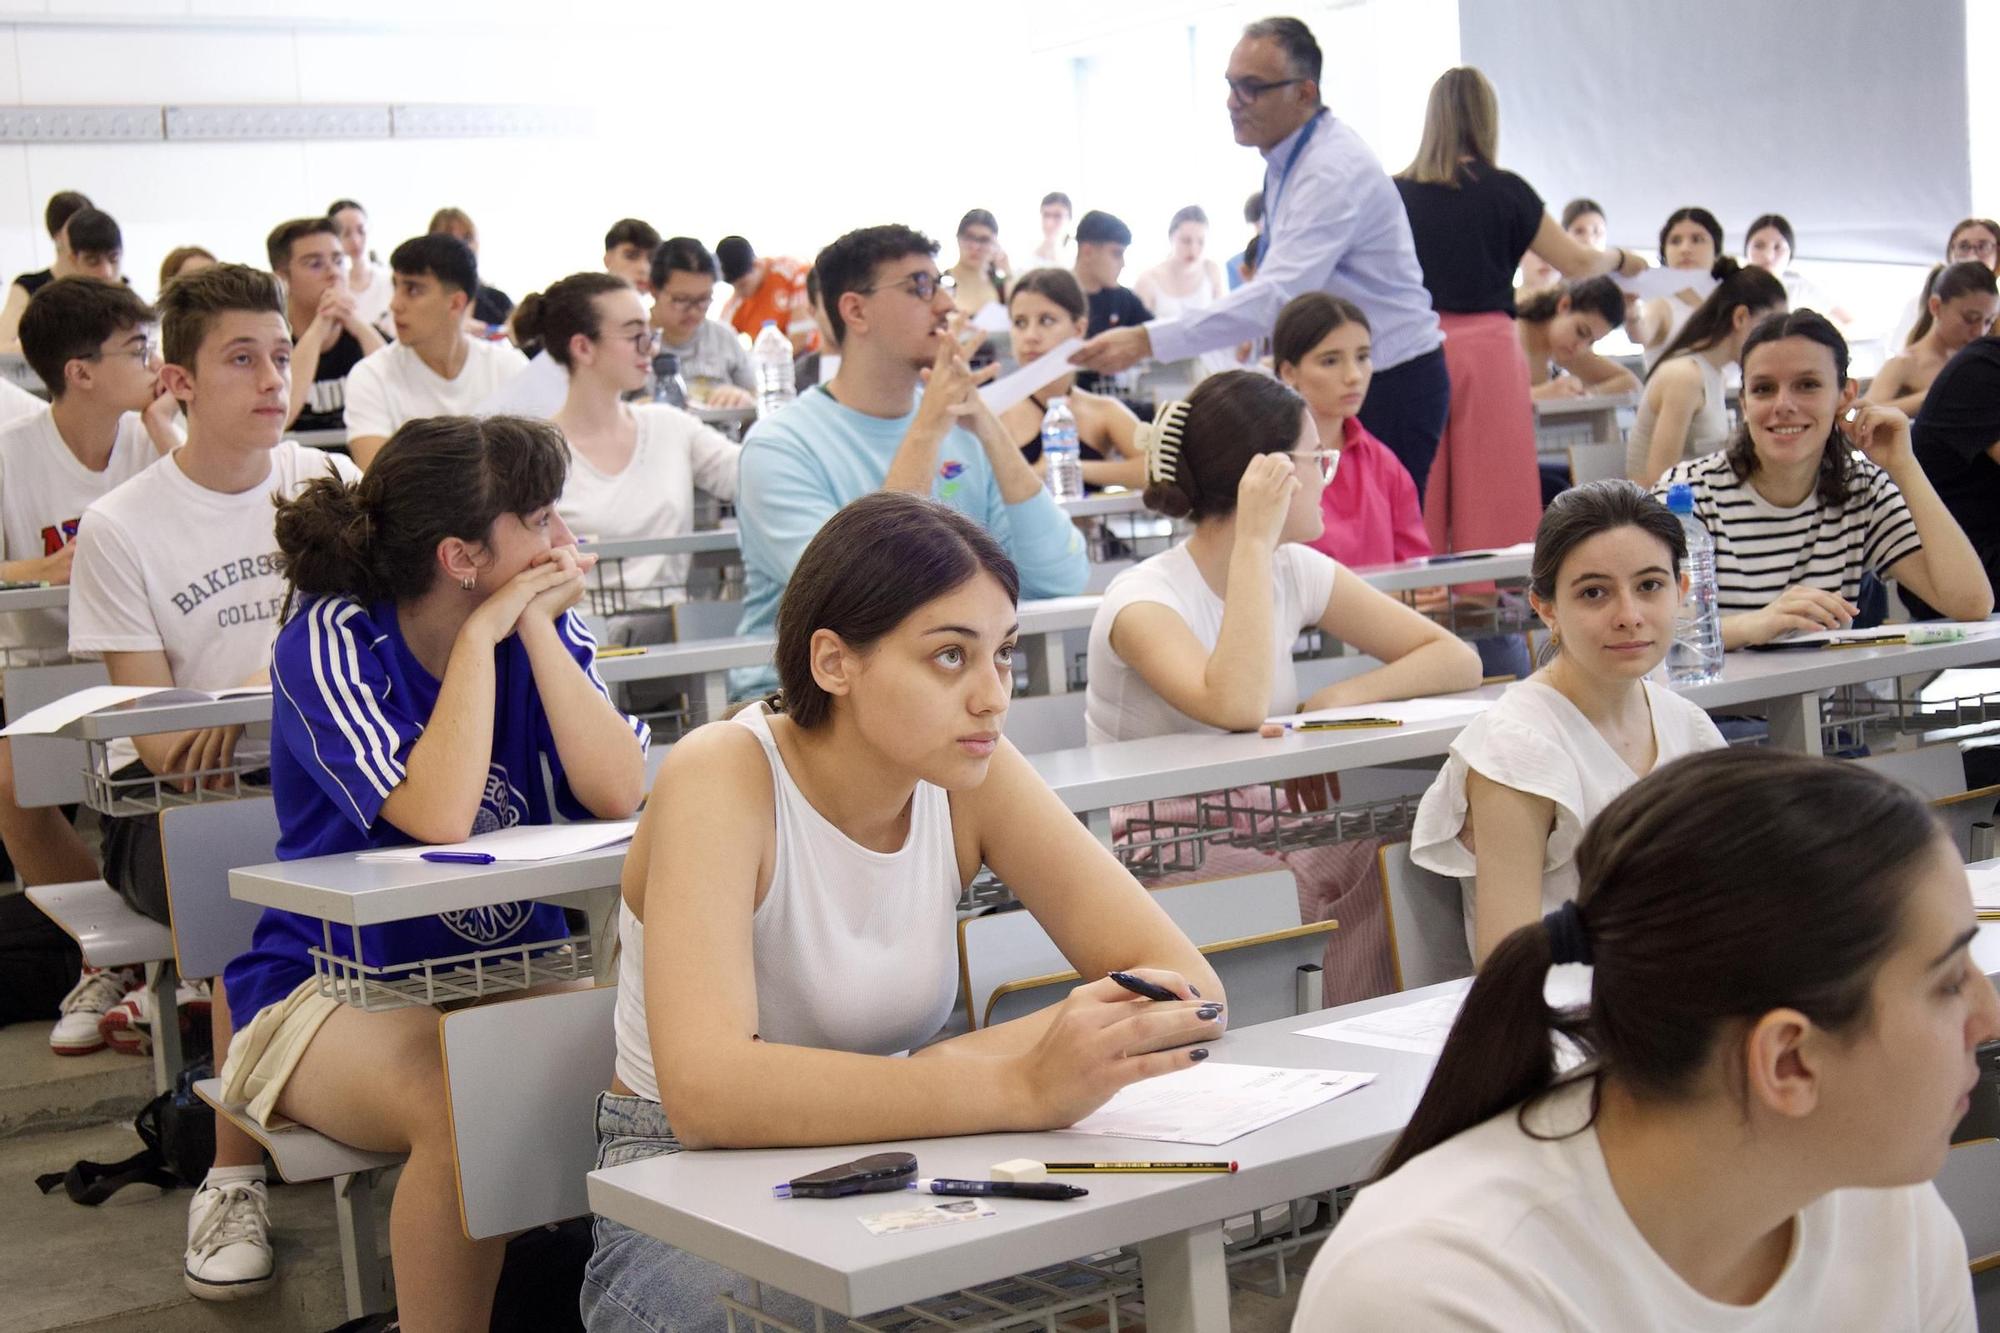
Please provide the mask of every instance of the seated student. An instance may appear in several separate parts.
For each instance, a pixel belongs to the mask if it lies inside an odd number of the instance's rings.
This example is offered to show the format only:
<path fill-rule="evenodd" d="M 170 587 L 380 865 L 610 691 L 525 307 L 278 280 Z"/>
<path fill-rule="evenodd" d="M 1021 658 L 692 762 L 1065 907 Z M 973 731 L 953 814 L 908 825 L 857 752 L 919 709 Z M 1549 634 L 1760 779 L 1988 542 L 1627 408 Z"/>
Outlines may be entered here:
<path fill-rule="evenodd" d="M 1070 197 L 1062 191 L 1051 191 L 1042 198 L 1039 208 L 1041 239 L 1027 255 L 1015 258 L 1016 276 L 1041 267 L 1071 268 L 1073 261 L 1073 239 L 1068 231 L 1073 214 L 1073 207 Z"/>
<path fill-rule="evenodd" d="M 1966 218 L 1955 225 L 1949 233 L 1943 263 L 1979 262 L 2000 274 L 2000 222 L 1984 218 Z M 1892 349 L 1901 349 L 1916 341 L 1915 327 L 1923 315 L 1935 270 L 1926 273 L 1922 288 L 1905 306 L 1892 325 L 1884 346 Z"/>
<path fill-rule="evenodd" d="M 1602 206 L 1588 197 L 1578 197 L 1566 203 L 1560 215 L 1562 230 L 1580 244 L 1590 249 L 1601 251 L 1605 249 L 1607 237 L 1606 219 Z M 1522 280 L 1518 296 L 1525 301 L 1531 294 L 1559 284 L 1563 281 L 1561 272 L 1531 249 L 1519 261 Z M 1614 327 L 1625 322 L 1622 308 L 1618 319 L 1611 321 Z"/>
<path fill-rule="evenodd" d="M 65 190 L 52 195 L 45 206 L 44 223 L 55 253 L 51 267 L 18 275 L 10 285 L 4 306 L 0 306 L 0 344 L 16 343 L 18 324 L 29 300 L 43 286 L 58 276 L 70 274 L 70 259 L 65 233 L 68 220 L 77 213 L 94 207 L 90 199 L 80 192 Z"/>
<path fill-rule="evenodd" d="M 1616 795 L 1661 763 L 1725 743 L 1706 712 L 1646 677 L 1663 662 L 1670 646 L 1683 585 L 1676 573 L 1686 553 L 1679 520 L 1632 482 L 1608 479 L 1573 488 L 1555 498 L 1537 529 L 1530 587 L 1532 607 L 1549 629 L 1554 658 L 1533 676 L 1512 685 L 1453 742 L 1445 765 L 1420 802 L 1409 846 L 1415 864 L 1461 880 L 1468 941 L 1475 961 L 1482 963 L 1509 934 L 1575 897 L 1578 883 L 1577 846 L 1585 828 Z"/>
<path fill-rule="evenodd" d="M 1889 358 L 1876 374 L 1863 401 L 1890 406 L 1914 418 L 1924 404 L 1926 393 L 1945 364 L 1967 345 L 1985 336 L 2000 313 L 2000 287 L 1991 268 L 1975 260 L 1933 267 L 1924 296 L 1924 306 L 1907 347 Z"/>
<path fill-rule="evenodd" d="M 1395 563 L 1432 554 L 1415 485 L 1400 461 L 1361 424 L 1358 414 L 1372 376 L 1371 329 L 1364 313 L 1350 302 L 1320 291 L 1294 297 L 1281 311 L 1272 338 L 1273 363 L 1279 379 L 1302 396 L 1312 416 L 1320 445 L 1335 452 L 1335 467 L 1321 494 L 1323 531 L 1305 544 L 1348 566 Z"/>
<path fill-rule="evenodd" d="M 468 315 L 468 333 L 493 338 L 502 336 L 515 303 L 505 292 L 483 281 Z M 427 233 L 451 235 L 466 243 L 477 258 L 479 251 L 478 231 L 473 221 L 463 209 L 448 206 L 434 213 L 427 228 Z"/>
<path fill-rule="evenodd" d="M 1616 395 L 1638 391 L 1641 381 L 1627 368 L 1595 352 L 1594 345 L 1623 324 L 1626 305 L 1624 295 L 1609 276 L 1599 276 L 1523 294 L 1516 306 L 1516 330 L 1529 365 L 1532 399 L 1539 401 L 1597 395 Z"/>
<path fill-rule="evenodd" d="M 580 273 L 557 282 L 541 295 L 539 329 L 548 356 L 568 371 L 568 396 L 552 420 L 567 442 L 571 460 L 558 508 L 569 529 L 591 540 L 670 536 L 691 529 L 695 485 L 725 502 L 736 499 L 740 447 L 682 410 L 661 404 L 627 402 L 624 397 L 647 386 L 651 341 L 644 304 L 628 283 L 609 273 Z M 638 604 L 655 608 L 684 600 L 690 557 L 664 555 L 623 560 L 615 573 L 601 571 L 610 586 L 626 589 Z"/>
<path fill-rule="evenodd" d="M 811 351 L 818 345 L 816 329 L 809 328 L 805 317 L 810 313 L 805 296 L 805 278 L 809 266 L 800 260 L 782 257 L 759 257 L 745 238 L 731 235 L 719 242 L 716 251 L 722 281 L 733 289 L 719 318 L 738 332 L 755 339 L 767 319 L 791 340 L 796 354 Z"/>
<path fill-rule="evenodd" d="M 1311 412 L 1298 394 L 1257 371 L 1232 371 L 1204 380 L 1186 401 L 1162 405 L 1151 450 L 1147 507 L 1195 523 L 1188 540 L 1114 577 L 1103 597 L 1090 631 L 1086 728 L 1091 744 L 1189 732 L 1255 731 L 1269 715 L 1469 689 L 1481 680 L 1476 652 L 1445 630 L 1358 579 L 1307 545 L 1325 526 L 1320 496 L 1339 454 L 1322 446 Z M 1317 627 L 1383 664 L 1301 699 L 1290 652 L 1301 631 Z"/>
<path fill-rule="evenodd" d="M 1157 318 L 1174 319 L 1211 306 L 1229 290 L 1220 264 L 1204 255 L 1209 228 L 1206 212 L 1195 204 L 1180 208 L 1169 221 L 1170 256 L 1142 274 L 1134 288 L 1139 299 Z M 1194 358 L 1202 375 L 1235 368 L 1240 364 L 1234 349 L 1221 347 Z"/>
<path fill-rule="evenodd" d="M 756 376 L 748 353 L 735 331 L 723 322 L 708 317 L 718 276 L 716 259 L 697 238 L 676 237 L 663 242 L 654 253 L 649 281 L 655 294 L 650 321 L 659 334 L 657 350 L 675 354 L 691 397 L 703 405 L 716 408 L 746 407 L 755 404 Z"/>
<path fill-rule="evenodd" d="M 597 1103 L 601 1167 L 694 1148 L 832 1145 L 1068 1126 L 1129 1084 L 1199 1062 L 1226 1026 L 1221 985 L 1205 959 L 1001 735 L 1012 691 L 1017 579 L 995 538 L 961 513 L 916 496 L 890 492 L 864 496 L 830 518 L 809 545 L 779 611 L 780 695 L 692 733 L 669 753 L 624 867 L 614 1083 Z M 1062 1003 L 930 1046 L 958 998 L 954 906 L 983 863 L 999 874 L 1085 979 Z M 748 1280 L 601 1217 L 581 1299 L 591 1333 L 720 1329 L 715 1296 Z M 1186 1000 L 1137 1001 L 1106 974 L 1136 971 Z M 783 1297 L 767 1307 L 799 1320 L 804 1303 Z"/>
<path fill-rule="evenodd" d="M 381 334 L 360 317 L 353 294 L 345 279 L 346 256 L 340 247 L 338 228 L 326 218 L 303 218 L 281 223 L 268 235 L 267 252 L 272 272 L 285 283 L 287 323 L 293 333 L 291 427 L 300 431 L 343 430 L 346 378 L 356 364 L 385 345 Z"/>
<path fill-rule="evenodd" d="M 1243 220 L 1251 229 L 1250 240 L 1256 239 L 1261 232 L 1263 219 L 1264 197 L 1261 190 L 1247 196 L 1243 211 Z M 1245 251 L 1239 252 L 1225 261 L 1223 266 L 1228 289 L 1232 291 L 1241 286 L 1250 277 L 1250 269 L 1245 263 L 1247 247 Z"/>
<path fill-rule="evenodd" d="M 172 249 L 163 260 L 160 271 L 159 289 L 163 291 L 168 284 L 183 273 L 198 271 L 219 262 L 214 254 L 205 248 L 197 245 L 188 245 Z"/>
<path fill-rule="evenodd" d="M 1019 569 L 1024 593 L 1036 598 L 1078 594 L 1087 582 L 1088 562 L 1081 537 L 977 393 L 963 351 L 947 332 L 952 305 L 935 261 L 936 243 L 908 227 L 890 224 L 849 232 L 822 251 L 816 264 L 829 331 L 842 356 L 838 374 L 777 413 L 754 424 L 745 441 L 738 490 L 738 511 L 746 584 L 740 634 L 769 634 L 781 594 L 813 534 L 843 505 L 874 490 L 902 490 L 933 497 L 976 520 L 995 536 Z M 732 676 L 732 692 L 740 696 L 769 686 L 768 669 L 747 669 Z"/>
<path fill-rule="evenodd" d="M 1608 805 L 1582 838 L 1580 898 L 1506 936 L 1473 983 L 1414 1117 L 1314 1261 L 1301 1291 L 1294 1328 L 1471 1330 L 1929 1329 L 1971 1333 L 1976 1321 L 1964 1236 L 1932 1185 L 1977 1080 L 1974 1048 L 2000 1035 L 1994 988 L 1967 948 L 1978 930 L 1963 866 L 1918 794 L 1857 764 L 1757 750 L 1721 751 L 1684 758 L 1646 777 Z M 1544 995 L 1552 965 L 1591 966 L 1588 1009 L 1552 1009 Z M 1577 1038 L 1592 1055 L 1583 1069 L 1560 1074 L 1558 1038 Z"/>
<path fill-rule="evenodd" d="M 159 376 L 186 408 L 188 443 L 86 507 L 76 538 L 70 607 L 71 655 L 101 656 L 112 684 L 213 690 L 263 681 L 285 586 L 276 563 L 273 497 L 290 498 L 316 477 L 358 475 L 349 461 L 281 438 L 289 406 L 290 336 L 275 278 L 244 265 L 224 264 L 181 277 L 161 295 L 165 363 Z M 273 1273 L 265 1213 L 261 1147 L 219 1120 L 216 1165 L 192 1200 L 184 1282 L 203 1299 L 233 1299 L 268 1285 Z M 165 924 L 169 917 L 157 816 L 105 818 L 103 878 L 135 909 Z M 213 771 L 254 756 L 239 726 L 139 737 L 111 748 L 117 778 Z M 227 1046 L 226 1006 L 216 994 L 217 1050 Z"/>
<path fill-rule="evenodd" d="M 361 320 L 386 335 L 391 329 L 390 306 L 394 292 L 394 276 L 368 248 L 368 214 L 361 204 L 350 199 L 341 199 L 329 206 L 327 216 L 337 227 L 342 248 L 348 259 L 346 280 Z"/>
<path fill-rule="evenodd" d="M 1078 220 L 1074 273 L 1088 300 L 1087 338 L 1108 330 L 1147 323 L 1154 314 L 1134 292 L 1118 283 L 1132 235 L 1129 228 L 1119 218 L 1093 209 Z M 1087 370 L 1079 374 L 1077 383 L 1089 390 L 1102 392 L 1109 382 L 1109 377 Z"/>
<path fill-rule="evenodd" d="M 959 222 L 955 235 L 958 247 L 958 260 L 946 275 L 952 281 L 955 306 L 969 321 L 989 307 L 1001 305 L 1008 286 L 1008 274 L 998 261 L 1005 256 L 998 244 L 998 223 L 991 211 L 975 208 L 965 213 Z"/>
<path fill-rule="evenodd" d="M 54 235 L 56 254 L 50 270 L 20 276 L 9 288 L 6 305 L 0 308 L 0 352 L 20 352 L 19 322 L 33 293 L 55 278 L 68 277 L 90 278 L 105 283 L 120 283 L 122 270 L 122 233 L 114 218 L 86 204 L 67 215 Z"/>
<path fill-rule="evenodd" d="M 439 417 L 402 426 L 360 483 L 323 479 L 280 507 L 275 517 L 288 605 L 273 651 L 272 777 L 283 860 L 417 843 L 450 843 L 496 829 L 573 819 L 629 817 L 641 803 L 647 729 L 613 709 L 593 666 L 593 642 L 574 612 L 593 558 L 579 555 L 555 507 L 567 462 L 560 436 L 547 424 L 516 418 Z M 236 1034 L 221 1072 L 223 1095 L 267 1126 L 278 1116 L 362 1149 L 407 1153 L 391 1211 L 390 1238 L 401 1327 L 416 1330 L 486 1329 L 505 1242 L 468 1240 L 462 1231 L 434 1008 L 419 1005 L 371 1013 L 320 994 L 308 950 L 324 946 L 320 921 L 274 909 L 263 912 L 251 946 L 224 973 Z M 561 909 L 545 903 L 511 903 L 364 928 L 359 946 L 369 963 L 395 964 L 567 937 Z"/>
<path fill-rule="evenodd" d="M 1818 309 L 1839 325 L 1851 324 L 1853 316 L 1845 309 L 1830 301 L 1816 282 L 1788 266 L 1796 249 L 1796 239 L 1792 226 L 1784 216 L 1773 213 L 1759 216 L 1746 229 L 1744 259 L 1746 264 L 1762 268 L 1780 279 L 1785 288 L 1789 309 Z"/>
<path fill-rule="evenodd" d="M 625 279 L 648 298 L 654 295 L 650 282 L 652 260 L 661 243 L 661 238 L 657 230 L 642 219 L 628 217 L 616 221 L 605 235 L 603 265 L 605 270 Z"/>
<path fill-rule="evenodd" d="M 153 311 L 127 287 L 79 278 L 57 278 L 39 288 L 20 324 L 24 355 L 53 395 L 37 411 L 0 429 L 0 580 L 69 584 L 80 516 L 93 501 L 150 466 L 179 441 L 164 430 L 165 451 L 155 443 L 146 411 L 158 400 Z M 57 884 L 98 878 L 98 862 L 57 805 L 25 809 L 16 804 L 10 742 L 0 738 L 0 836 L 23 884 Z M 86 1054 L 107 1044 L 98 1021 L 140 981 L 137 970 L 85 968 L 50 1035 L 50 1046 L 58 1055 Z M 61 609 L 0 615 L 0 644 L 11 650 L 47 649 L 59 657 L 68 643 L 67 615 Z"/>
<path fill-rule="evenodd" d="M 1684 481 L 1693 488 L 1695 514 L 1715 539 L 1718 603 L 1726 648 L 1765 643 L 1787 632 L 1845 628 L 1854 623 L 1864 573 L 1897 583 L 1952 620 L 1981 620 L 1991 612 L 1994 598 L 1977 554 L 1913 455 L 1909 419 L 1891 408 L 1867 404 L 1852 412 L 1857 388 L 1848 377 L 1847 344 L 1830 322 L 1812 311 L 1766 318 L 1743 345 L 1743 422 L 1725 450 L 1678 465 L 1659 481 L 1656 494 Z"/>
<path fill-rule="evenodd" d="M 1989 587 L 2000 592 L 2000 337 L 1991 335 L 1973 340 L 1946 364 L 1932 383 L 1912 427 L 1913 452 L 1950 514 L 1967 536 L 1985 570 Z M 1915 616 L 1922 618 L 1936 614 L 1907 588 L 1901 594 Z"/>
<path fill-rule="evenodd" d="M 1721 225 L 1707 208 L 1685 207 L 1673 211 L 1659 233 L 1659 251 L 1664 267 L 1695 273 L 1709 272 L 1722 256 L 1723 235 Z M 1625 326 L 1630 339 L 1641 347 L 1644 368 L 1649 372 L 1703 300 L 1691 287 L 1631 306 Z"/>
<path fill-rule="evenodd" d="M 1145 485 L 1146 459 L 1136 437 L 1141 423 L 1120 400 L 1077 388 L 1077 375 L 1069 374 L 1058 378 L 1000 414 L 1001 424 L 1039 476 L 1047 473 L 1042 454 L 1041 423 L 1051 400 L 1064 395 L 1077 422 L 1082 476 L 1087 490 L 1117 485 L 1138 490 Z M 1083 336 L 1088 323 L 1085 295 L 1072 274 L 1064 269 L 1038 266 L 1014 281 L 1008 302 L 1013 356 L 1021 365 L 1033 361 L 1070 338 Z"/>
<path fill-rule="evenodd" d="M 466 336 L 463 317 L 478 288 L 476 262 L 466 244 L 447 235 L 427 235 L 402 242 L 390 256 L 396 290 L 390 305 L 397 341 L 363 358 L 348 374 L 345 409 L 350 453 L 365 469 L 390 435 L 409 419 L 464 414 L 477 410 L 525 367 L 526 359 L 514 347 Z"/>
<path fill-rule="evenodd" d="M 1718 450 L 1726 440 L 1729 428 L 1724 371 L 1739 362 L 1748 334 L 1768 317 L 1786 310 L 1783 285 L 1762 268 L 1740 266 L 1727 257 L 1717 261 L 1712 274 L 1720 281 L 1648 371 L 1636 422 L 1626 441 L 1627 477 L 1649 487 L 1672 466 Z"/>

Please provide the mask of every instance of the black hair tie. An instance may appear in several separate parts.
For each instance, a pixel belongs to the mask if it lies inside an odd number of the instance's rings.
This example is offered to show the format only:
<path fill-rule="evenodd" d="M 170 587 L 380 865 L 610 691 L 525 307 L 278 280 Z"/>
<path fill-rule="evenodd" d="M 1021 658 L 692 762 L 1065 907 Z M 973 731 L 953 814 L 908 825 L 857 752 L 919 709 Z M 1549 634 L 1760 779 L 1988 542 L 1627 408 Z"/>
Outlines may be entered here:
<path fill-rule="evenodd" d="M 1552 965 L 1575 963 L 1592 966 L 1594 960 L 1588 934 L 1576 902 L 1572 900 L 1545 915 L 1542 923 L 1548 937 Z"/>

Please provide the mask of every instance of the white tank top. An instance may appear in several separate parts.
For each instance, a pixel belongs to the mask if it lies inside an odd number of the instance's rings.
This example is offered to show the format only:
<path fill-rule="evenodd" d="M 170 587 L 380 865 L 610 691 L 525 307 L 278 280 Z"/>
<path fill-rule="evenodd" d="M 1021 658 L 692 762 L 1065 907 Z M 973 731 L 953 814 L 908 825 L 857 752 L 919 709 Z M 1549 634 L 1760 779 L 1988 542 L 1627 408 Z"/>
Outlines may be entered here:
<path fill-rule="evenodd" d="M 776 854 L 770 888 L 753 916 L 753 965 L 758 998 L 758 1035 L 768 1042 L 877 1055 L 899 1054 L 925 1042 L 944 1026 L 957 999 L 956 908 L 961 889 L 947 792 L 920 781 L 914 791 L 907 842 L 897 852 L 875 852 L 856 844 L 815 810 L 792 781 L 771 733 L 766 706 L 758 704 L 733 719 L 758 737 L 771 767 L 775 806 Z M 644 1010 L 643 925 L 621 900 L 619 986 L 615 1012 L 616 1073 L 627 1089 L 656 1102 L 660 1100 Z"/>

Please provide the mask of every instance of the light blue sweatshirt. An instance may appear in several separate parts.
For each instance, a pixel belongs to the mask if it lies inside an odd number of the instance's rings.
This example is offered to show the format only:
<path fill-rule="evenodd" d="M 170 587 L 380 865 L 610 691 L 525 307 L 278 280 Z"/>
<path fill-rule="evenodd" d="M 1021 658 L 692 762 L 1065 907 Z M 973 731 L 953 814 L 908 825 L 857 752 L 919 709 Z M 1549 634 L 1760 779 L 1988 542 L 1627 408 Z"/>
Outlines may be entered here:
<path fill-rule="evenodd" d="M 842 405 L 821 385 L 749 431 L 741 456 L 736 506 L 747 585 L 739 634 L 772 634 L 781 594 L 805 548 L 825 521 L 849 502 L 879 489 L 917 410 L 895 419 L 875 418 Z M 1068 516 L 1044 489 L 1016 504 L 1006 504 L 979 440 L 962 428 L 951 428 L 940 441 L 930 497 L 978 521 L 998 540 L 1018 568 L 1023 599 L 1075 595 L 1085 589 L 1089 566 L 1082 538 Z M 740 698 L 768 691 L 777 681 L 773 669 L 759 668 L 731 672 L 731 695 Z"/>

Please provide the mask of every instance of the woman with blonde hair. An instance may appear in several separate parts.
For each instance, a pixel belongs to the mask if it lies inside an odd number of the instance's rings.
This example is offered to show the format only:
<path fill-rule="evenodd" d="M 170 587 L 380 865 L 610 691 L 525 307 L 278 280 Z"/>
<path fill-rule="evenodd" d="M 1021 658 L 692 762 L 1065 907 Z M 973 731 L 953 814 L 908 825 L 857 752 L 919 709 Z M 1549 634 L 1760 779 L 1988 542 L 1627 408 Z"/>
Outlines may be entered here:
<path fill-rule="evenodd" d="M 1459 66 L 1441 75 L 1431 90 L 1423 137 L 1415 158 L 1395 180 L 1407 212 L 1424 280 L 1446 335 L 1445 358 L 1451 385 L 1451 408 L 1426 489 L 1426 522 L 1434 548 L 1443 551 L 1516 543 L 1531 538 L 1541 509 L 1528 364 L 1515 332 L 1513 276 L 1524 255 L 1532 251 L 1569 279 L 1642 271 L 1646 261 L 1621 249 L 1600 252 L 1573 239 L 1548 212 L 1530 184 L 1498 166 L 1498 106 L 1493 87 L 1476 68 Z"/>

